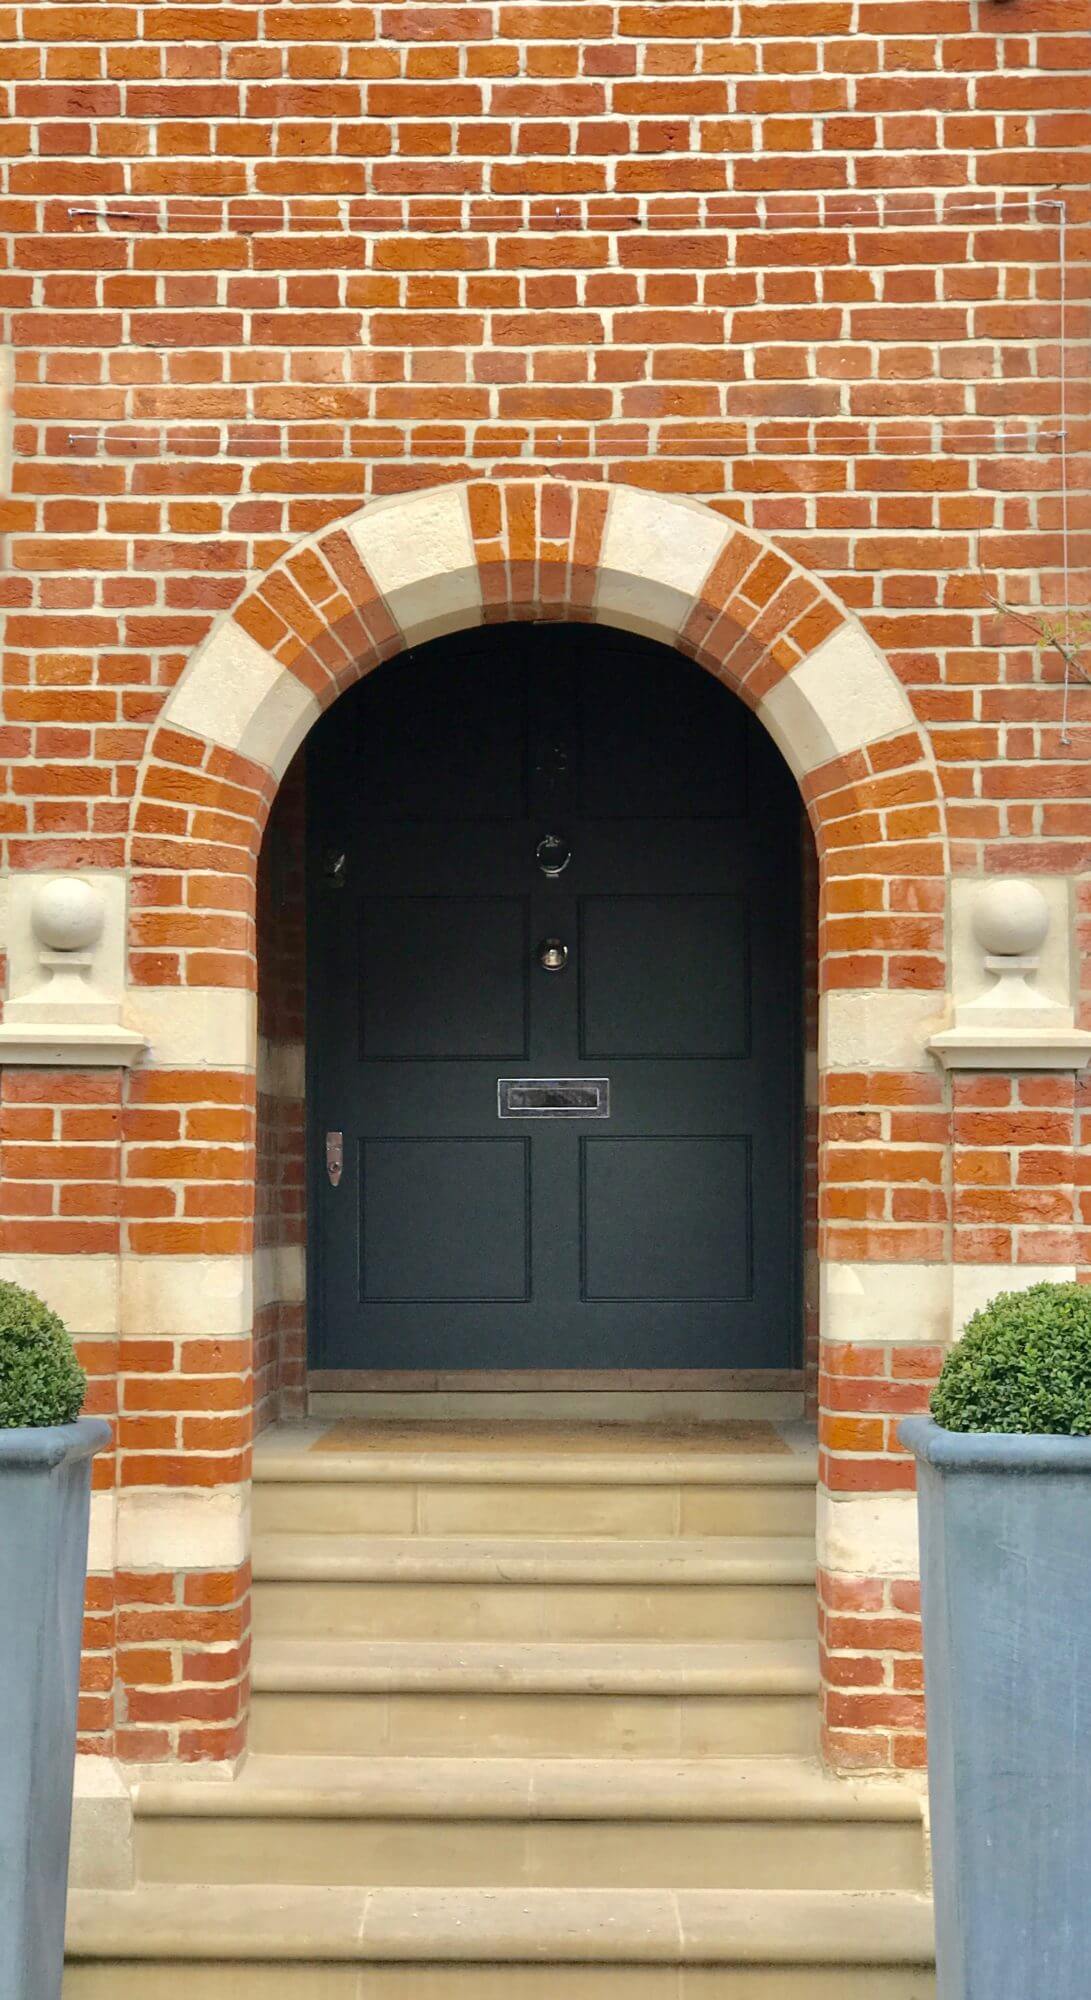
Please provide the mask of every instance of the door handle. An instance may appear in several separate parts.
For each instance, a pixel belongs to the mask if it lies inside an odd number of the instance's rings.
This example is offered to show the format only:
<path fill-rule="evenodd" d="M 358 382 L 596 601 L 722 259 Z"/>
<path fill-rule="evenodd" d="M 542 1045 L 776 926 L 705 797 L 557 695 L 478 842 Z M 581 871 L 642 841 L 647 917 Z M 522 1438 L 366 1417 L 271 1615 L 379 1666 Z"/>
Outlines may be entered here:
<path fill-rule="evenodd" d="M 327 1174 L 330 1185 L 334 1188 L 338 1187 L 342 1179 L 344 1159 L 343 1132 L 339 1131 L 327 1131 L 325 1142 L 325 1157 Z"/>
<path fill-rule="evenodd" d="M 537 962 L 546 972 L 555 973 L 563 971 L 568 963 L 569 953 L 568 946 L 560 939 L 552 937 L 541 940 L 537 952 Z"/>

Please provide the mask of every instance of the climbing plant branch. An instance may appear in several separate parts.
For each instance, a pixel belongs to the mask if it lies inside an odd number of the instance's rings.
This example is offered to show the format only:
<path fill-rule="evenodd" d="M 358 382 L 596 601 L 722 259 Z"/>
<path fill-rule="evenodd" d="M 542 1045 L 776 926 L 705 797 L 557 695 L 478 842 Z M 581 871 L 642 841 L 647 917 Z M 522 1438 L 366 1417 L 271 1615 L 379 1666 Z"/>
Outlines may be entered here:
<path fill-rule="evenodd" d="M 1069 690 L 1074 677 L 1091 686 L 1091 611 L 1074 611 L 1066 609 L 1053 615 L 1011 605 L 1001 598 L 990 586 L 984 575 L 981 579 L 986 597 L 998 612 L 1029 630 L 1034 636 L 1038 650 L 1044 653 L 1055 652 L 1062 662 L 1064 679 L 1064 698 L 1060 741 L 1066 745 L 1071 741 L 1068 731 Z"/>

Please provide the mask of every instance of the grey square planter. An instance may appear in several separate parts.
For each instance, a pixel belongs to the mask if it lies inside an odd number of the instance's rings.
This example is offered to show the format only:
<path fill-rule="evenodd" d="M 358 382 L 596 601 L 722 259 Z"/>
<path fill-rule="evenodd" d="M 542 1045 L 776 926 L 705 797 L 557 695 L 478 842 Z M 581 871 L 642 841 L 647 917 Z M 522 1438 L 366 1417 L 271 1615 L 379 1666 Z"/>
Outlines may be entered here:
<path fill-rule="evenodd" d="M 936 1908 L 938 2000 L 1087 2000 L 1091 1990 L 1091 1439 L 951 1433 L 923 1416 L 903 1421 L 899 1435 L 917 1458 L 929 1768 Z"/>
<path fill-rule="evenodd" d="M 0 1994 L 7 2000 L 58 2000 L 61 1990 L 67 1873 L 88 1536 L 91 1459 L 110 1439 L 110 1426 L 99 1418 L 56 1428 L 0 1430 L 0 1810 Z"/>

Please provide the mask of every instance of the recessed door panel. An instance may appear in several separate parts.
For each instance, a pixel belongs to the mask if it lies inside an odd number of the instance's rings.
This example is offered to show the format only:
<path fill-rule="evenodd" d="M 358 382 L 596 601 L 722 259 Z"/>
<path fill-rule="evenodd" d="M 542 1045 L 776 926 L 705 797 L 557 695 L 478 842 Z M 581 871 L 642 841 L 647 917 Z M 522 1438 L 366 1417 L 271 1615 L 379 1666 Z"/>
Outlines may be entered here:
<path fill-rule="evenodd" d="M 684 820 L 743 817 L 748 804 L 748 713 L 740 703 L 723 703 L 723 689 L 699 668 L 681 700 L 677 656 L 658 648 L 642 662 L 640 686 L 635 690 L 632 677 L 633 649 L 614 632 L 600 636 L 595 672 L 580 679 L 577 696 L 579 801 L 580 812 L 613 818 L 662 817 Z"/>
<path fill-rule="evenodd" d="M 666 1304 L 737 1302 L 751 1297 L 751 1202 L 749 1141 L 744 1137 L 631 1138 L 582 1140 L 583 1296 L 589 1301 L 626 1301 Z"/>
<path fill-rule="evenodd" d="M 580 908 L 581 1056 L 650 1057 L 669 1060 L 690 1057 L 746 1057 L 749 1046 L 749 955 L 748 914 L 744 898 L 733 896 L 629 896 L 582 898 Z"/>
<path fill-rule="evenodd" d="M 360 1303 L 426 1304 L 451 1300 L 479 1304 L 527 1300 L 530 1290 L 529 1204 L 529 1149 L 526 1140 L 511 1138 L 452 1141 L 419 1138 L 408 1140 L 366 1140 L 359 1148 L 360 1224 Z"/>
<path fill-rule="evenodd" d="M 511 673 L 509 663 L 494 653 L 479 651 L 472 673 L 449 672 L 449 657 L 434 647 L 416 654 L 411 671 L 415 683 L 408 702 L 353 700 L 341 726 L 352 738 L 351 777 L 358 817 L 373 824 L 445 820 L 461 822 L 523 818 L 528 808 L 526 688 L 522 675 Z"/>
<path fill-rule="evenodd" d="M 451 1061 L 477 1057 L 503 1060 L 527 1055 L 528 977 L 528 905 L 526 897 L 443 896 L 371 897 L 361 900 L 359 965 L 360 1059 Z"/>
<path fill-rule="evenodd" d="M 693 663 L 649 642 L 589 626 L 492 626 L 388 662 L 327 711 L 309 738 L 308 1076 L 312 1204 L 308 1243 L 312 1363 L 321 1368 L 390 1371 L 787 1368 L 799 1354 L 800 1079 L 797 791 L 775 748 L 745 708 Z M 343 1134 L 343 1173 L 326 1173 L 326 1133 Z"/>

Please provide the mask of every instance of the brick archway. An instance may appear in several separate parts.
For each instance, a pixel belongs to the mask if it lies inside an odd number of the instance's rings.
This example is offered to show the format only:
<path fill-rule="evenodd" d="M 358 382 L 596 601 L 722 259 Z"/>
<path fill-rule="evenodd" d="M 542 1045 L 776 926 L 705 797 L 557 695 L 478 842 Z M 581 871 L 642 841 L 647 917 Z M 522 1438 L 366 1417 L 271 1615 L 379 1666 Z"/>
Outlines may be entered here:
<path fill-rule="evenodd" d="M 253 943 L 240 899 L 210 897 L 206 912 L 187 907 L 171 933 L 171 897 L 159 904 L 155 883 L 166 874 L 251 879 L 265 817 L 286 764 L 321 710 L 383 659 L 443 632 L 514 617 L 591 620 L 645 633 L 694 657 L 759 714 L 798 779 L 814 828 L 827 892 L 821 956 L 825 986 L 912 990 L 942 983 L 942 921 L 927 925 L 928 899 L 890 884 L 943 879 L 946 862 L 941 800 L 930 747 L 899 682 L 862 627 L 824 586 L 771 543 L 695 502 L 624 487 L 482 482 L 428 489 L 370 505 L 291 551 L 217 627 L 188 663 L 148 744 L 133 818 L 130 857 L 140 913 L 160 909 L 154 956 L 143 952 L 138 922 L 132 971 L 137 982 L 159 984 L 166 958 L 171 979 L 201 987 L 253 984 Z"/>
<path fill-rule="evenodd" d="M 922 1748 L 920 1696 L 901 1688 L 882 1635 L 909 1606 L 900 1579 L 912 1574 L 910 1468 L 895 1444 L 896 1416 L 924 1387 L 906 1376 L 916 1352 L 904 1346 L 906 1312 L 924 1299 L 923 1326 L 941 1324 L 950 1251 L 943 1201 L 943 1088 L 923 1045 L 945 988 L 946 837 L 931 750 L 900 684 L 858 619 L 771 542 L 690 501 L 618 486 L 481 482 L 428 489 L 373 504 L 288 552 L 195 652 L 165 705 L 142 764 L 130 835 L 130 999 L 151 1040 L 150 1069 L 133 1083 L 137 1105 L 175 1105 L 186 1136 L 226 1130 L 254 1102 L 255 876 L 265 821 L 287 763 L 322 710 L 382 660 L 442 633 L 513 618 L 588 620 L 644 633 L 695 658 L 758 713 L 794 771 L 814 827 L 821 874 L 819 965 L 822 996 L 820 1201 L 823 1290 L 819 1560 L 823 1605 L 825 1740 L 835 1763 L 918 1762 Z M 130 1685 L 119 1665 L 131 1725 L 117 1740 L 126 1755 L 166 1754 L 167 1739 L 185 1756 L 231 1756 L 243 1740 L 247 1695 L 246 1649 L 227 1633 L 246 1629 L 248 1454 L 196 1415 L 184 1424 L 181 1452 L 145 1461 L 132 1477 L 167 1490 L 126 1504 L 128 1542 L 196 1607 L 220 1592 L 225 1634 L 208 1638 L 217 1685 L 193 1724 L 184 1690 Z M 160 1166 L 151 1147 L 130 1148 L 122 1280 L 187 1330 L 195 1292 L 224 1299 L 223 1325 L 236 1338 L 203 1364 L 208 1384 L 179 1387 L 180 1408 L 192 1410 L 253 1359 L 253 1144 L 219 1164 L 182 1151 Z M 921 1333 L 920 1377 L 935 1363 Z M 872 1344 L 859 1382 L 858 1339 Z M 157 1175 L 174 1176 L 169 1201 Z"/>

